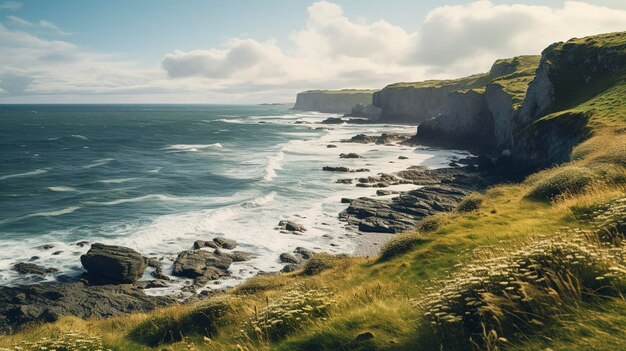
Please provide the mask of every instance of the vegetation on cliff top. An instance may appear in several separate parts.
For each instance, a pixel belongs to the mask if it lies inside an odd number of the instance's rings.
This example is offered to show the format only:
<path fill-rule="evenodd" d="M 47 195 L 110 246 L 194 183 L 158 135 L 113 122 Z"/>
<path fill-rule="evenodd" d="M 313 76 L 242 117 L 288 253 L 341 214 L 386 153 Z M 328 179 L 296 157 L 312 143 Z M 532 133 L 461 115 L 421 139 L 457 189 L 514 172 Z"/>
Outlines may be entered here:
<path fill-rule="evenodd" d="M 301 94 L 312 93 L 333 94 L 352 94 L 369 93 L 373 93 L 377 90 L 373 89 L 343 89 L 339 90 L 309 90 L 302 92 L 301 93 Z"/>
<path fill-rule="evenodd" d="M 505 91 L 513 97 L 514 103 L 519 103 L 523 100 L 528 84 L 534 76 L 535 71 L 539 62 L 540 56 L 536 55 L 526 55 L 510 58 L 496 60 L 489 72 L 456 79 L 440 80 L 429 80 L 418 82 L 401 82 L 388 85 L 387 88 L 394 89 L 405 89 L 434 88 L 450 87 L 455 91 L 463 91 L 473 89 L 483 89 L 490 84 L 498 84 L 502 86 Z"/>
<path fill-rule="evenodd" d="M 34 327 L 0 340 L 0 347 L 40 347 L 41 340 L 58 339 L 66 343 L 93 340 L 103 349 L 124 350 L 190 350 L 414 350 L 416 345 L 429 350 L 623 350 L 626 337 L 626 301 L 626 237 L 626 100 L 617 93 L 626 91 L 624 76 L 597 80 L 597 84 L 611 83 L 590 96 L 575 90 L 576 100 L 565 104 L 565 108 L 588 113 L 594 126 L 591 138 L 574 148 L 571 163 L 534 173 L 521 183 L 496 186 L 480 196 L 475 195 L 456 211 L 426 219 L 419 229 L 398 236 L 384 248 L 381 259 L 320 256 L 307 271 L 253 278 L 237 288 L 202 300 L 196 304 L 167 307 L 151 313 L 87 321 L 67 316 L 55 323 Z M 602 40 L 621 48 L 626 36 L 609 36 L 592 39 L 576 39 L 573 43 L 589 43 L 590 47 L 603 47 Z"/>

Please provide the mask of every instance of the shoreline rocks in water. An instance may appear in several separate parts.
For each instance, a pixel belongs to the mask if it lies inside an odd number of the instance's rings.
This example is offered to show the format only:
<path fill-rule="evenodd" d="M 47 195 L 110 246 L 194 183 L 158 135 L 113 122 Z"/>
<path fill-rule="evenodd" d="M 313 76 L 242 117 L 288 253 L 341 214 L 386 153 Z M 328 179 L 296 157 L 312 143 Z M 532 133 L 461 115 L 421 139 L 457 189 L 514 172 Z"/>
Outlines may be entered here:
<path fill-rule="evenodd" d="M 138 252 L 132 249 L 120 246 L 111 245 L 107 245 L 99 243 L 94 243 L 86 254 L 82 255 L 80 259 L 83 266 L 87 271 L 90 279 L 100 282 L 111 283 L 131 283 L 137 281 L 143 274 L 147 265 L 142 255 Z"/>
<path fill-rule="evenodd" d="M 408 134 L 400 134 L 384 133 L 379 136 L 369 136 L 364 134 L 360 134 L 356 135 L 349 139 L 341 140 L 341 142 L 348 143 L 361 143 L 365 144 L 369 143 L 373 143 L 381 145 L 389 145 L 401 143 L 406 143 L 410 141 L 413 136 Z"/>
<path fill-rule="evenodd" d="M 204 286 L 208 281 L 218 279 L 222 277 L 231 275 L 228 269 L 233 261 L 232 257 L 218 250 L 212 252 L 204 250 L 189 250 L 179 253 L 174 263 L 172 274 L 176 276 L 194 279 L 192 288 L 196 290 Z"/>
<path fill-rule="evenodd" d="M 58 272 L 58 269 L 54 268 L 47 268 L 36 264 L 24 262 L 19 262 L 13 266 L 13 270 L 21 274 L 32 274 L 44 276 L 50 273 Z"/>
<path fill-rule="evenodd" d="M 420 167 L 413 167 L 404 171 L 398 172 L 394 175 L 382 174 L 377 177 L 371 177 L 359 179 L 364 184 L 378 182 L 383 179 L 394 184 L 406 182 L 424 186 L 418 189 L 402 193 L 397 197 L 390 199 L 378 199 L 363 197 L 352 200 L 347 208 L 339 214 L 341 220 L 363 232 L 396 233 L 414 228 L 420 219 L 441 212 L 451 211 L 470 192 L 479 191 L 502 180 L 501 177 L 477 171 L 473 167 L 455 168 L 447 168 L 431 170 Z"/>

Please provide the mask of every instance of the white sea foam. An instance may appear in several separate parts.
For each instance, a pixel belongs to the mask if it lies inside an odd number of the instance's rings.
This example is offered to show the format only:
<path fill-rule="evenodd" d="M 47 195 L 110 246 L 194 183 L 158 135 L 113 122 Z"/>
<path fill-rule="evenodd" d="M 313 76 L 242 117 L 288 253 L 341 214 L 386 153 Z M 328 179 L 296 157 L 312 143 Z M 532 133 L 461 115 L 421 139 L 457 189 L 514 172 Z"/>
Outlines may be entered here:
<path fill-rule="evenodd" d="M 266 164 L 264 180 L 270 181 L 277 176 L 276 171 L 282 168 L 281 162 L 284 158 L 284 153 L 281 149 L 278 153 L 272 156 L 268 156 L 266 159 Z"/>
<path fill-rule="evenodd" d="M 214 143 L 212 144 L 178 144 L 170 145 L 164 148 L 166 150 L 174 150 L 174 152 L 182 152 L 186 151 L 193 152 L 198 152 L 198 151 L 210 148 L 211 149 L 221 149 L 224 147 L 219 143 Z"/>
<path fill-rule="evenodd" d="M 92 163 L 84 166 L 82 168 L 88 169 L 108 164 L 109 163 L 115 159 L 111 158 L 103 158 L 105 159 L 100 159 L 96 160 Z"/>
<path fill-rule="evenodd" d="M 89 140 L 88 138 L 82 135 L 77 134 L 73 134 L 72 136 L 71 134 L 71 137 L 83 140 Z"/>
<path fill-rule="evenodd" d="M 97 206 L 113 206 L 128 203 L 133 203 L 149 201 L 169 202 L 174 203 L 189 204 L 196 203 L 204 201 L 208 201 L 215 198 L 209 197 L 182 197 L 159 194 L 150 194 L 131 198 L 126 198 L 109 201 L 89 201 L 85 202 L 85 204 Z"/>
<path fill-rule="evenodd" d="M 109 184 L 116 184 L 123 183 L 131 181 L 138 179 L 139 178 L 117 178 L 113 179 L 108 179 L 97 181 L 98 183 Z"/>
<path fill-rule="evenodd" d="M 23 173 L 14 174 L 2 176 L 0 177 L 0 181 L 13 178 L 30 176 L 42 174 L 47 173 L 47 169 L 37 169 L 35 170 Z"/>
<path fill-rule="evenodd" d="M 75 192 L 78 190 L 74 188 L 69 186 L 51 186 L 53 187 L 48 187 L 47 189 L 54 192 Z"/>
<path fill-rule="evenodd" d="M 23 218 L 40 217 L 54 217 L 72 213 L 81 208 L 80 206 L 71 206 L 69 207 L 55 211 L 51 211 L 37 212 L 26 216 Z"/>

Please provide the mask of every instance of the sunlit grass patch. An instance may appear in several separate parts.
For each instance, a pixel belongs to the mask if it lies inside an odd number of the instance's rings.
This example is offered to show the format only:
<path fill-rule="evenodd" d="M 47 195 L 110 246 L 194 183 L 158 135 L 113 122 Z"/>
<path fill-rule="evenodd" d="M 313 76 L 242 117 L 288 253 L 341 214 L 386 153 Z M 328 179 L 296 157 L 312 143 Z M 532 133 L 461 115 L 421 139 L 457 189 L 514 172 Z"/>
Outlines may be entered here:
<path fill-rule="evenodd" d="M 407 232 L 406 233 L 396 234 L 392 239 L 385 243 L 380 252 L 379 260 L 387 260 L 391 258 L 410 251 L 415 248 L 415 247 L 428 241 L 421 232 Z"/>
<path fill-rule="evenodd" d="M 481 206 L 483 202 L 483 196 L 479 194 L 471 194 L 467 196 L 458 204 L 456 209 L 457 211 L 466 213 L 478 210 Z"/>
<path fill-rule="evenodd" d="M 42 337 L 37 341 L 22 341 L 10 348 L 0 348 L 0 351 L 67 351 L 84 350 L 93 351 L 91 350 L 111 351 L 112 349 L 106 346 L 100 337 L 86 335 L 73 332 L 67 332 L 51 337 Z"/>
<path fill-rule="evenodd" d="M 477 254 L 483 257 L 463 266 L 448 279 L 440 281 L 441 285 L 433 288 L 433 292 L 422 297 L 417 306 L 425 310 L 421 339 L 424 343 L 432 345 L 438 344 L 447 349 L 477 349 L 495 350 L 505 346 L 522 334 L 528 335 L 559 319 L 569 306 L 574 308 L 577 303 L 603 298 L 618 297 L 626 291 L 626 249 L 618 247 L 607 247 L 588 238 L 590 233 L 579 230 L 570 230 L 555 237 L 536 239 L 531 243 L 513 250 L 509 247 L 493 248 L 493 252 L 482 251 Z"/>

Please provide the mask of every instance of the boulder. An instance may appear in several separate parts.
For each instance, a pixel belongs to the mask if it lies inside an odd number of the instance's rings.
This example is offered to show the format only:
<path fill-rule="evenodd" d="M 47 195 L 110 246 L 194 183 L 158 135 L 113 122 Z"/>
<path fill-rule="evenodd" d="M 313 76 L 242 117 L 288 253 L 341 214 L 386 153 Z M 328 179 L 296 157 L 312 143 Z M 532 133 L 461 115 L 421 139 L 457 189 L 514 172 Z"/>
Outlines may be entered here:
<path fill-rule="evenodd" d="M 280 261 L 284 263 L 288 263 L 297 264 L 301 262 L 301 261 L 299 258 L 292 254 L 288 253 L 281 253 L 279 257 Z"/>
<path fill-rule="evenodd" d="M 131 283 L 139 279 L 143 274 L 147 265 L 144 259 L 140 253 L 130 248 L 119 246 L 100 244 L 102 243 L 94 243 L 86 254 L 81 256 L 81 262 L 83 266 L 87 271 L 91 279 L 98 281 L 114 283 Z"/>
<path fill-rule="evenodd" d="M 329 144 L 325 147 L 330 148 L 337 148 L 337 145 L 331 144 Z"/>
<path fill-rule="evenodd" d="M 351 179 L 339 179 L 335 181 L 335 183 L 342 184 L 352 184 L 353 180 Z"/>
<path fill-rule="evenodd" d="M 342 118 L 334 117 L 330 117 L 320 122 L 323 124 L 341 124 L 345 121 L 342 120 Z"/>
<path fill-rule="evenodd" d="M 218 247 L 216 243 L 214 241 L 196 240 L 194 243 L 193 248 L 195 249 L 199 249 L 205 247 L 216 248 Z"/>
<path fill-rule="evenodd" d="M 229 249 L 233 249 L 237 246 L 236 241 L 228 239 L 222 237 L 218 237 L 213 239 L 213 241 L 217 246 L 218 248 Z"/>
<path fill-rule="evenodd" d="M 302 258 L 306 259 L 310 259 L 314 254 L 314 252 L 308 249 L 301 247 L 297 247 L 294 251 L 294 253 L 299 254 Z"/>
<path fill-rule="evenodd" d="M 204 250 L 189 250 L 179 253 L 174 263 L 172 275 L 194 279 L 194 288 L 200 288 L 208 282 L 230 274 L 228 270 L 233 260 L 229 255 L 216 250 L 216 252 L 212 252 Z"/>
<path fill-rule="evenodd" d="M 339 167 L 329 166 L 325 166 L 321 169 L 324 171 L 337 172 L 348 172 L 350 171 L 349 168 L 340 166 Z"/>
<path fill-rule="evenodd" d="M 339 156 L 340 158 L 349 159 L 364 158 L 360 155 L 355 153 L 341 153 Z"/>
<path fill-rule="evenodd" d="M 303 225 L 290 221 L 286 220 L 281 220 L 279 223 L 279 227 L 282 227 L 288 231 L 292 232 L 296 231 L 301 232 L 303 232 L 307 230 Z"/>
<path fill-rule="evenodd" d="M 59 271 L 55 268 L 47 268 L 36 264 L 24 262 L 19 262 L 13 266 L 13 270 L 21 274 L 29 274 L 44 275 Z"/>

